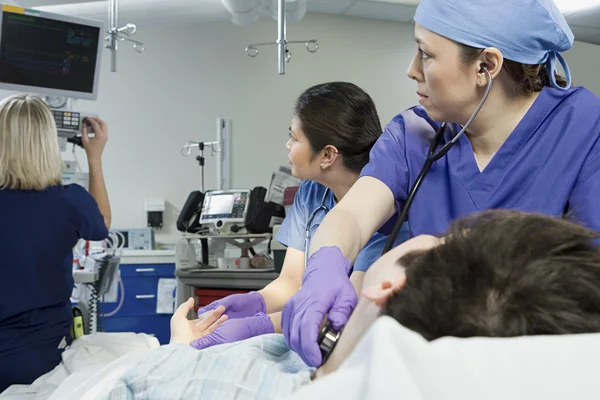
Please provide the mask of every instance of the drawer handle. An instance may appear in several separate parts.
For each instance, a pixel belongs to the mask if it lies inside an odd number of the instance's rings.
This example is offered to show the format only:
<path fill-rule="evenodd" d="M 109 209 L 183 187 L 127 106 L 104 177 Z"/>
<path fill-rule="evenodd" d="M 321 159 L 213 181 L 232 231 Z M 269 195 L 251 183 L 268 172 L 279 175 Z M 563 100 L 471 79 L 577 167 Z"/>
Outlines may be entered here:
<path fill-rule="evenodd" d="M 155 268 L 136 268 L 135 272 L 139 272 L 137 273 L 144 272 L 155 272 Z"/>
<path fill-rule="evenodd" d="M 157 296 L 153 295 L 136 295 L 136 299 L 153 299 Z"/>

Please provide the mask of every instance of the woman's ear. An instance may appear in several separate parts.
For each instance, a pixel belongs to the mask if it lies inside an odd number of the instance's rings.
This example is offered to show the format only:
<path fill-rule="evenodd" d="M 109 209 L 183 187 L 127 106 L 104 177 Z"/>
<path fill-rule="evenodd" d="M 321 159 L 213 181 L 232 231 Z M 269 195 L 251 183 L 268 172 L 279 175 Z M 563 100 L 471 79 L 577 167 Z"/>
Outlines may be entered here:
<path fill-rule="evenodd" d="M 504 59 L 502 53 L 496 48 L 492 47 L 484 50 L 481 54 L 478 60 L 477 82 L 478 86 L 482 87 L 486 87 L 488 85 L 489 77 L 485 70 L 487 70 L 492 78 L 496 78 L 502 70 L 503 64 Z"/>
<path fill-rule="evenodd" d="M 379 308 L 383 308 L 391 296 L 402 289 L 406 282 L 406 275 L 404 271 L 401 271 L 393 281 L 387 280 L 382 281 L 380 284 L 365 288 L 361 292 L 362 296 L 376 304 Z"/>
<path fill-rule="evenodd" d="M 331 145 L 327 145 L 322 151 L 321 149 L 321 160 L 320 165 L 322 170 L 328 168 L 334 164 L 337 159 L 339 155 L 339 153 L 336 147 Z"/>

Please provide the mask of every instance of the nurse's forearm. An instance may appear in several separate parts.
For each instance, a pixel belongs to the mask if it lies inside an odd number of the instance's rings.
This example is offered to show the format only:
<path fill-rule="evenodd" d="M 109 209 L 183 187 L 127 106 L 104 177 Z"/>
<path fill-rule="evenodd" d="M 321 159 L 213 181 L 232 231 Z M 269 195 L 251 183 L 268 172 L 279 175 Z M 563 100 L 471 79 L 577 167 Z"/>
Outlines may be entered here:
<path fill-rule="evenodd" d="M 283 333 L 281 327 L 281 312 L 276 312 L 278 313 L 270 314 L 268 315 L 271 320 L 273 324 L 275 334 L 276 333 Z"/>
<path fill-rule="evenodd" d="M 311 255 L 317 250 L 322 247 L 333 246 L 338 246 L 346 258 L 353 262 L 362 248 L 366 245 L 368 238 L 365 241 L 362 237 L 358 223 L 351 213 L 341 208 L 335 207 L 325 217 L 311 241 L 309 254 Z"/>
<path fill-rule="evenodd" d="M 111 219 L 111 210 L 103 175 L 101 160 L 89 161 L 89 192 L 96 201 L 100 211 L 104 219 L 106 227 L 110 229 Z"/>
<path fill-rule="evenodd" d="M 360 178 L 337 205 L 327 214 L 311 241 L 309 254 L 311 255 L 321 247 L 330 246 L 338 246 L 346 258 L 353 262 L 360 251 L 366 244 L 372 236 L 395 212 L 395 203 L 394 196 L 389 187 L 376 178 L 366 176 Z"/>
<path fill-rule="evenodd" d="M 266 305 L 267 313 L 277 312 L 281 311 L 286 302 L 297 292 L 301 284 L 301 280 L 297 281 L 288 278 L 288 277 L 281 275 L 264 288 L 258 291 L 263 296 Z"/>

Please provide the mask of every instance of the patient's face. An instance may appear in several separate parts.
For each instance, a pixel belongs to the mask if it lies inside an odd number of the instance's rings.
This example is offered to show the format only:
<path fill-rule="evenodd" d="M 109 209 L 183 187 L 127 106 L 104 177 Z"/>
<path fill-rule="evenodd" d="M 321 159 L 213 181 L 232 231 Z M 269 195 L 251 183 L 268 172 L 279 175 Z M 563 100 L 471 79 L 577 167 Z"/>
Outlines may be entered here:
<path fill-rule="evenodd" d="M 367 290 L 375 296 L 379 294 L 385 295 L 386 287 L 400 288 L 404 281 L 404 268 L 398 263 L 398 259 L 410 252 L 427 250 L 441 244 L 441 239 L 427 235 L 421 235 L 411 239 L 391 250 L 375 262 L 368 270 L 365 275 L 362 286 L 362 291 L 358 303 L 345 328 L 334 351 L 325 365 L 322 366 L 317 376 L 335 371 L 338 367 L 351 352 L 362 335 L 379 316 L 382 304 L 373 300 L 373 296 L 365 296 Z"/>

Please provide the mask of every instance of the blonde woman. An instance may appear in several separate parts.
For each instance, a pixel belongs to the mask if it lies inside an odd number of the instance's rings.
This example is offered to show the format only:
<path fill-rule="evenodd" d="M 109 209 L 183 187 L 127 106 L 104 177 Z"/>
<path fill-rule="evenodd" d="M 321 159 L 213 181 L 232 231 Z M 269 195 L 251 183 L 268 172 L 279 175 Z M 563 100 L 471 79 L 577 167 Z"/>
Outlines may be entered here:
<path fill-rule="evenodd" d="M 12 384 L 29 384 L 60 363 L 62 348 L 69 341 L 72 318 L 70 297 L 73 286 L 72 271 L 72 249 L 78 239 L 101 240 L 107 237 L 111 213 L 102 171 L 101 157 L 107 138 L 107 126 L 102 120 L 89 118 L 88 122 L 96 134 L 90 139 L 86 123 L 82 130 L 82 138 L 89 165 L 89 193 L 79 185 L 61 186 L 62 162 L 58 145 L 57 130 L 51 112 L 40 98 L 28 95 L 13 95 L 0 103 L 0 274 L 0 393 Z"/>

